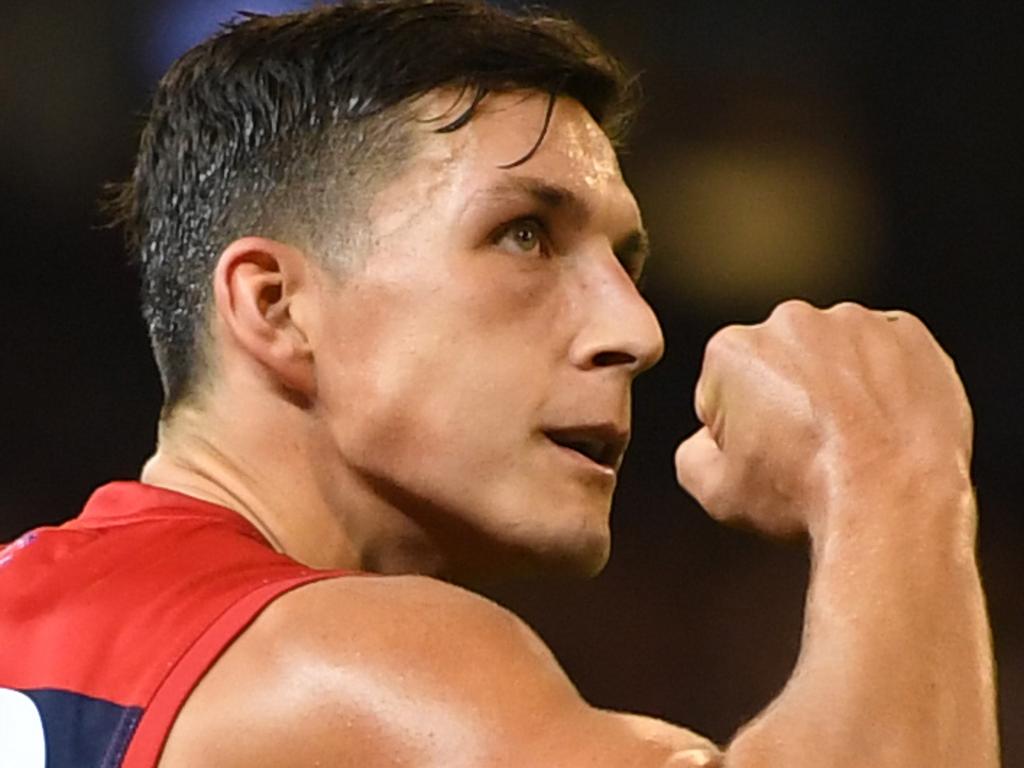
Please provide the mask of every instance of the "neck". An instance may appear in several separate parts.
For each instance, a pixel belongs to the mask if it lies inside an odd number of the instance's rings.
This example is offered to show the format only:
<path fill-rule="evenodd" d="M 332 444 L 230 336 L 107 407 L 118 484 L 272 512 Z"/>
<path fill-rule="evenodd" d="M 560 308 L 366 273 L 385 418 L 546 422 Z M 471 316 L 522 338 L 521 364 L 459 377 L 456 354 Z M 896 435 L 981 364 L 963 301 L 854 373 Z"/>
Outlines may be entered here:
<path fill-rule="evenodd" d="M 401 510 L 384 500 L 339 459 L 331 462 L 328 440 L 317 432 L 309 415 L 292 404 L 277 404 L 271 409 L 255 409 L 241 399 L 224 398 L 233 405 L 180 406 L 160 425 L 158 450 L 144 466 L 140 479 L 147 484 L 172 490 L 231 509 L 254 525 L 273 548 L 314 569 L 337 568 L 388 573 L 435 573 L 440 561 L 423 532 Z"/>

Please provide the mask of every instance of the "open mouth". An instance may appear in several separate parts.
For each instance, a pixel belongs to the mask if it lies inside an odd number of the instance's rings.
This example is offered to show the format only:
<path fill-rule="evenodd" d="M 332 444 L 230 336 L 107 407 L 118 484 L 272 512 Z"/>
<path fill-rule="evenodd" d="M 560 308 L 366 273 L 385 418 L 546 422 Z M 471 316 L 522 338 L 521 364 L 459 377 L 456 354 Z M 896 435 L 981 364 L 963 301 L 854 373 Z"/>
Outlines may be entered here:
<path fill-rule="evenodd" d="M 544 433 L 547 438 L 560 447 L 567 449 L 596 464 L 613 470 L 617 469 L 626 445 L 627 437 L 618 431 L 602 428 L 585 429 L 548 430 Z"/>

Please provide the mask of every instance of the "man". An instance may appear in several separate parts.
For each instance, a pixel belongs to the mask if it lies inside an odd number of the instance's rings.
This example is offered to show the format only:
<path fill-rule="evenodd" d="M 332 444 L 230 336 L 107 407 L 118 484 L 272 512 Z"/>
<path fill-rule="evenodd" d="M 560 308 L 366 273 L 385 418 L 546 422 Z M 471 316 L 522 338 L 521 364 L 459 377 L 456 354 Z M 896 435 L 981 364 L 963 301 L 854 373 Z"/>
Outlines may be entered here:
<path fill-rule="evenodd" d="M 693 733 L 656 720 L 594 709 L 581 699 L 541 642 L 514 616 L 452 583 L 523 572 L 596 573 L 609 556 L 609 505 L 629 432 L 630 382 L 662 356 L 661 329 L 635 286 L 647 248 L 638 208 L 618 169 L 613 142 L 628 111 L 629 79 L 596 43 L 568 21 L 508 14 L 471 1 L 397 0 L 330 7 L 292 16 L 249 19 L 186 54 L 161 82 L 124 203 L 142 263 L 144 308 L 166 392 L 158 449 L 136 482 L 98 490 L 81 517 L 58 529 L 30 533 L 0 554 L 1 711 L 9 723 L 0 747 L 16 765 L 190 766 L 731 766 L 992 766 L 998 763 L 989 633 L 973 551 L 975 515 L 970 481 L 971 413 L 953 366 L 918 320 L 904 313 L 786 302 L 762 326 L 725 329 L 708 344 L 695 402 L 704 428 L 681 445 L 675 458 L 679 482 L 716 518 L 776 534 L 809 533 L 814 561 L 802 655 L 786 690 L 723 751 Z"/>

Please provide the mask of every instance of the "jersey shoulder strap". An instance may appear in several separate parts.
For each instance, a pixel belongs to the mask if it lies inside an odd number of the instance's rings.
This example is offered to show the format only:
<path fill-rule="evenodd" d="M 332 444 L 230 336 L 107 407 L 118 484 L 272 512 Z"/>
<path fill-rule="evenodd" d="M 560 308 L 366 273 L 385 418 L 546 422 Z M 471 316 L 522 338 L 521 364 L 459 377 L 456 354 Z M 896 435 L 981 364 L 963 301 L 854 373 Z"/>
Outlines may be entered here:
<path fill-rule="evenodd" d="M 310 569 L 273 550 L 254 527 L 233 511 L 177 493 L 134 482 L 118 482 L 97 489 L 79 517 L 59 527 L 37 529 L 0 551 L 0 723 L 18 723 L 19 739 L 0 738 L 0 766 L 7 764 L 12 749 L 21 749 L 27 757 L 9 763 L 29 766 L 41 747 L 45 768 L 149 768 L 155 764 L 174 719 L 199 679 L 237 635 L 277 596 L 304 584 L 349 573 Z M 0 737 L 15 727 L 0 724 Z"/>

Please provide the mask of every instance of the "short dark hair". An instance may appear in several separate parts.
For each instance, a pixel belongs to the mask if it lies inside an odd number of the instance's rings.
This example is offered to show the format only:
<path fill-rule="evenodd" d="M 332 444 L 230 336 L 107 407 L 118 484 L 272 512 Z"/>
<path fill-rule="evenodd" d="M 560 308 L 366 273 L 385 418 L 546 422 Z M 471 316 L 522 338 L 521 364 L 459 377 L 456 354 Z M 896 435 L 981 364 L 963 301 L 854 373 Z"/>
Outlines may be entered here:
<path fill-rule="evenodd" d="M 132 178 L 118 189 L 113 205 L 141 267 L 141 304 L 164 387 L 164 414 L 190 394 L 200 373 L 214 265 L 222 249 L 241 235 L 304 239 L 313 251 L 324 220 L 337 230 L 341 206 L 353 207 L 356 194 L 408 159 L 409 102 L 433 90 L 449 86 L 473 95 L 471 106 L 438 131 L 456 130 L 470 120 L 487 92 L 530 89 L 572 97 L 583 105 L 614 142 L 618 144 L 635 110 L 635 79 L 587 33 L 571 20 L 537 11 L 506 12 L 481 0 L 358 0 L 280 16 L 246 14 L 185 54 L 164 75 L 155 92 Z"/>

